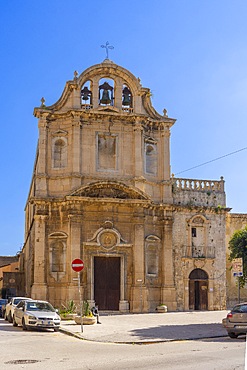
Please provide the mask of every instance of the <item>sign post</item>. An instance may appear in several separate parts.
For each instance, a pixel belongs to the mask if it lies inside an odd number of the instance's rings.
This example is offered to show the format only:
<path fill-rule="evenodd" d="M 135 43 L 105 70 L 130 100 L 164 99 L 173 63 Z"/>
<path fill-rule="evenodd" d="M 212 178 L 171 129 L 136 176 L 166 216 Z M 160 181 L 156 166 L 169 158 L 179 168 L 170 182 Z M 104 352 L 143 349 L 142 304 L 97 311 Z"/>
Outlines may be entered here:
<path fill-rule="evenodd" d="M 81 290 L 80 277 L 80 273 L 83 269 L 84 268 L 84 264 L 82 260 L 77 258 L 72 261 L 72 265 L 71 265 L 73 270 L 78 273 L 78 287 L 79 295 L 80 309 L 81 327 L 81 331 L 83 334 L 83 324 L 82 311 L 82 307 Z"/>
<path fill-rule="evenodd" d="M 240 277 L 243 276 L 243 263 L 242 258 L 236 258 L 232 260 L 232 270 L 233 276 L 238 278 L 238 303 L 240 303 Z"/>

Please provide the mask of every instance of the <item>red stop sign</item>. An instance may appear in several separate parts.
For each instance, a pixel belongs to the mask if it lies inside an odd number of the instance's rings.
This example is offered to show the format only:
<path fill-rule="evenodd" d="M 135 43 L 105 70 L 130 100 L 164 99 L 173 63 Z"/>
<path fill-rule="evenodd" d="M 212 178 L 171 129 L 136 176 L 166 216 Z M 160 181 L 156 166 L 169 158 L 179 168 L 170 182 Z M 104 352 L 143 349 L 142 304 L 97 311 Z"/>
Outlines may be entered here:
<path fill-rule="evenodd" d="M 82 260 L 77 258 L 78 259 L 74 259 L 72 262 L 72 269 L 77 272 L 79 272 L 83 270 L 84 266 L 84 264 Z"/>

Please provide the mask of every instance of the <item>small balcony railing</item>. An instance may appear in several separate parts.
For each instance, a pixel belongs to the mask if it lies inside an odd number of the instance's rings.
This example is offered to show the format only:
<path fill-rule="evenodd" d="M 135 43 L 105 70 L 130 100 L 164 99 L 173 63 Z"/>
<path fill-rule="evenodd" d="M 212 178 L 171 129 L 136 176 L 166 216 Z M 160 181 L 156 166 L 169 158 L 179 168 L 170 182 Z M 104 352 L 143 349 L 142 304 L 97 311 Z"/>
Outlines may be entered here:
<path fill-rule="evenodd" d="M 88 111 L 86 110 L 90 110 L 93 109 L 93 105 L 91 104 L 81 104 L 81 107 L 82 109 Z"/>
<path fill-rule="evenodd" d="M 215 258 L 215 248 L 212 246 L 206 246 L 208 247 L 202 246 L 196 246 L 198 247 L 192 246 L 184 246 L 183 251 L 183 257 L 186 258 Z"/>

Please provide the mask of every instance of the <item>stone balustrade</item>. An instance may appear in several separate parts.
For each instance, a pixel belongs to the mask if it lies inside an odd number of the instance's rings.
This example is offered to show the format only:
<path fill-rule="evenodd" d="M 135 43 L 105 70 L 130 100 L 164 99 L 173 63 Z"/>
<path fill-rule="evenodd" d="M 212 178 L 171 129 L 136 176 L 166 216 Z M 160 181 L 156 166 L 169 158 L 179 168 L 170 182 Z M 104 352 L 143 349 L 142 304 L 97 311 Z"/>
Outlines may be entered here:
<path fill-rule="evenodd" d="M 224 180 L 222 176 L 220 180 L 221 181 L 209 180 L 188 179 L 180 178 L 174 178 L 174 175 L 172 178 L 173 190 L 176 191 L 184 190 L 189 191 L 212 192 L 210 191 L 220 192 L 224 193 Z"/>

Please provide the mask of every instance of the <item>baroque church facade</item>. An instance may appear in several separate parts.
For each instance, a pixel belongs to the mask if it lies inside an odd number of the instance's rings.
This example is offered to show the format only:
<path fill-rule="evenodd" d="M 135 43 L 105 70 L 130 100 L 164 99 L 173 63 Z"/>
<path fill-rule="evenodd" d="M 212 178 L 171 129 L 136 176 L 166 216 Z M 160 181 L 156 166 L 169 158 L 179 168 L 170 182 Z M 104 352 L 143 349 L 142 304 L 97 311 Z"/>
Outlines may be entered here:
<path fill-rule="evenodd" d="M 150 89 L 142 87 L 139 78 L 107 58 L 101 63 L 90 67 L 79 75 L 75 71 L 73 80 L 67 82 L 59 100 L 51 106 L 46 106 L 44 98 L 40 107 L 34 109 L 34 114 L 38 121 L 39 139 L 32 180 L 25 210 L 25 241 L 20 260 L 21 271 L 25 271 L 25 283 L 26 295 L 36 299 L 48 300 L 57 307 L 70 300 L 78 301 L 78 290 L 77 273 L 70 267 L 74 258 L 81 258 L 85 264 L 81 276 L 81 290 L 83 299 L 105 311 L 134 312 L 154 312 L 158 305 L 165 304 L 170 311 L 201 310 L 215 310 L 224 309 L 226 305 L 226 225 L 227 211 L 223 177 L 217 181 L 176 178 L 170 173 L 170 141 L 171 129 L 176 120 L 167 116 L 166 109 L 162 116 L 152 107 Z"/>

